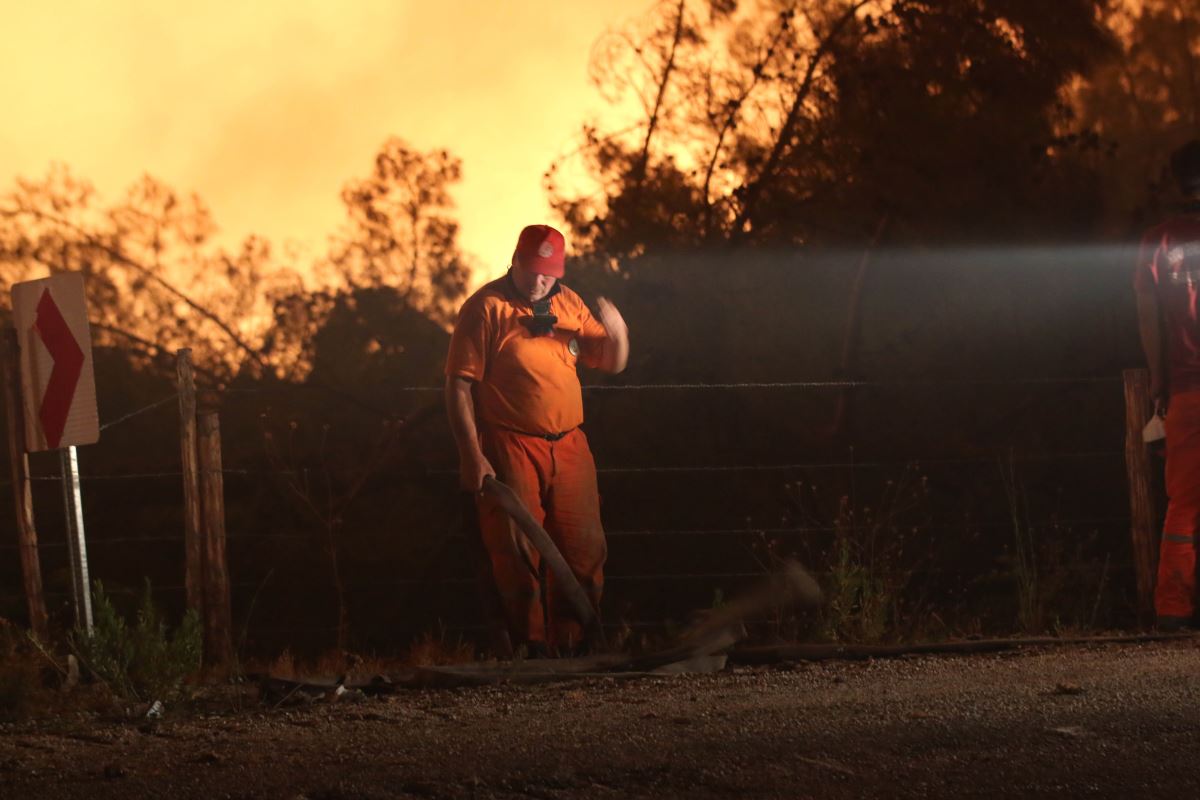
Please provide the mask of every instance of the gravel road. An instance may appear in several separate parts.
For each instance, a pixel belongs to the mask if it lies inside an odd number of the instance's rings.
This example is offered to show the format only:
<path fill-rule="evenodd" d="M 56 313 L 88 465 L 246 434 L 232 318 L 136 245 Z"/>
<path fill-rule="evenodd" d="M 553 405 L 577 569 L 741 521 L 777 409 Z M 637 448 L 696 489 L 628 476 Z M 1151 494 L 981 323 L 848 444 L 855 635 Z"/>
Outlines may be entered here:
<path fill-rule="evenodd" d="M 995 655 L 790 664 L 772 668 L 735 668 L 716 675 L 587 680 L 581 683 L 408 692 L 380 698 L 273 709 L 254 705 L 234 712 L 230 696 L 209 700 L 207 707 L 170 708 L 161 722 L 123 721 L 104 713 L 0 726 L 0 798 L 260 798 L 346 800 L 353 798 L 687 798 L 1032 797 L 1200 797 L 1200 641 L 1036 649 Z"/>

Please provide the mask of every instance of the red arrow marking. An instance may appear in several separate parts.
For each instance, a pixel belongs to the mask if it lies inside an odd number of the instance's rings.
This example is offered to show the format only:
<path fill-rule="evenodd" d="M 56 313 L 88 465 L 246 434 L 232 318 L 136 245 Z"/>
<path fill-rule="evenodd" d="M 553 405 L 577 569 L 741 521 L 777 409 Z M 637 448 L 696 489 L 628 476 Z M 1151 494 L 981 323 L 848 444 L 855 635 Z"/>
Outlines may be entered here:
<path fill-rule="evenodd" d="M 36 318 L 33 327 L 50 353 L 54 363 L 40 409 L 39 417 L 50 448 L 58 448 L 84 363 L 84 355 L 48 289 L 43 293 L 36 310 Z"/>

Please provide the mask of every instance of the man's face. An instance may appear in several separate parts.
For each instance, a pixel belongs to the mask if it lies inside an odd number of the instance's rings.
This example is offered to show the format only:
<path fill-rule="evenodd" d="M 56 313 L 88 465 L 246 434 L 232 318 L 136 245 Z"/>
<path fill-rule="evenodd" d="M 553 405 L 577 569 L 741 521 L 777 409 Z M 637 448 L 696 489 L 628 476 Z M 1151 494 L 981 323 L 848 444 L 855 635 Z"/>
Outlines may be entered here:
<path fill-rule="evenodd" d="M 555 277 L 526 271 L 519 264 L 513 264 L 512 269 L 512 275 L 514 284 L 519 294 L 525 299 L 532 303 L 543 299 L 551 290 L 557 281 Z"/>

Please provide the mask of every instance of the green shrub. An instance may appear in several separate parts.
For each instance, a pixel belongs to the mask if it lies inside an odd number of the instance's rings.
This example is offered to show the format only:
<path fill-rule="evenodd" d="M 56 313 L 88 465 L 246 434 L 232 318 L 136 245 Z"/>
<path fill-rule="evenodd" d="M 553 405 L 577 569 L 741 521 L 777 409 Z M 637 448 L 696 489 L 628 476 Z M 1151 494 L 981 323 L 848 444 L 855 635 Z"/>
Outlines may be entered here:
<path fill-rule="evenodd" d="M 800 522 L 817 530 L 828 530 L 831 535 L 824 546 L 805 545 L 813 549 L 796 554 L 803 561 L 818 565 L 825 602 L 815 615 L 812 633 L 828 641 L 873 643 L 913 635 L 922 618 L 920 593 L 911 585 L 924 559 L 914 540 L 926 540 L 932 519 L 927 478 L 916 463 L 909 463 L 894 480 L 881 476 L 881 483 L 857 487 L 852 475 L 843 492 L 831 494 L 819 491 L 815 485 L 797 482 L 787 487 Z M 771 543 L 765 548 L 773 564 L 790 554 Z M 869 494 L 875 502 L 861 502 L 864 494 Z"/>
<path fill-rule="evenodd" d="M 119 696 L 141 700 L 164 699 L 178 694 L 185 678 L 200 668 L 202 649 L 202 631 L 198 614 L 189 610 L 174 632 L 168 635 L 167 627 L 152 599 L 150 583 L 148 579 L 134 623 L 131 627 L 112 604 L 99 581 L 95 582 L 93 597 L 94 628 L 91 634 L 78 630 L 72 635 L 72 644 L 81 662 Z"/>

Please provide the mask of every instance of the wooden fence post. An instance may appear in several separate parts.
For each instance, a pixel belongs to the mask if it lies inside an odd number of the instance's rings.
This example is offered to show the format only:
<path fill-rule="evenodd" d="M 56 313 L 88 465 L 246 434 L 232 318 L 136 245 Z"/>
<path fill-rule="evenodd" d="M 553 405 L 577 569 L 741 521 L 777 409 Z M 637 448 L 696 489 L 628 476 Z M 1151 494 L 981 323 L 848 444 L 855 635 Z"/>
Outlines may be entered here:
<path fill-rule="evenodd" d="M 180 419 L 180 438 L 184 509 L 185 585 L 187 607 L 204 618 L 203 567 L 204 560 L 201 533 L 201 513 L 197 439 L 196 390 L 190 349 L 185 348 L 177 351 L 177 377 Z"/>
<path fill-rule="evenodd" d="M 8 327 L 4 330 L 3 359 L 8 440 L 14 504 L 16 514 L 18 546 L 30 627 L 35 636 L 42 642 L 48 641 L 48 615 L 44 596 L 36 529 L 34 524 L 33 507 L 28 457 L 26 450 L 24 408 L 20 377 L 19 346 L 16 331 Z"/>
<path fill-rule="evenodd" d="M 198 431 L 202 533 L 204 549 L 204 613 L 206 649 L 206 661 L 212 666 L 227 666 L 233 658 L 230 587 L 226 549 L 226 531 L 219 413 L 213 405 L 206 403 L 198 413 Z"/>
<path fill-rule="evenodd" d="M 1123 371 L 1126 423 L 1125 458 L 1129 486 L 1132 547 L 1137 587 L 1139 617 L 1145 625 L 1154 619 L 1154 594 L 1159 544 L 1159 537 L 1149 454 L 1142 437 L 1142 430 L 1153 412 L 1148 369 L 1132 369 Z"/>

